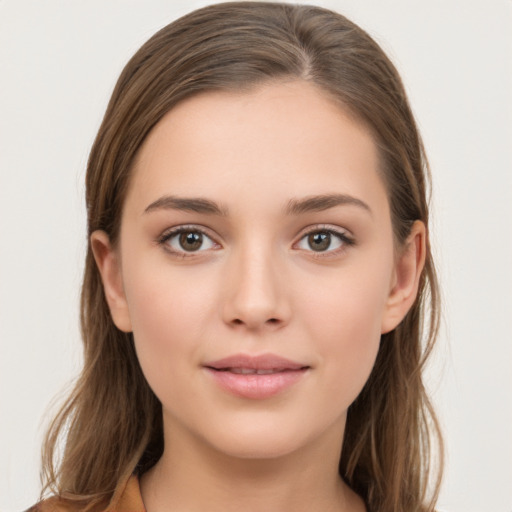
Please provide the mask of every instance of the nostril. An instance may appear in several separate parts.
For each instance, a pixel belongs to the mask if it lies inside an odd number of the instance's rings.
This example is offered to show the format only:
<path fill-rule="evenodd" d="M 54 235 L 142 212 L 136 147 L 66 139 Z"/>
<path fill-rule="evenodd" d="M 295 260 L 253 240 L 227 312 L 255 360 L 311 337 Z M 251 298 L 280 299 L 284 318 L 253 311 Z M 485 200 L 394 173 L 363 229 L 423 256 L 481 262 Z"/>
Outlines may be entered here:
<path fill-rule="evenodd" d="M 270 318 L 264 323 L 273 325 L 281 323 L 279 322 L 281 321 L 277 318 Z M 232 324 L 235 325 L 243 325 L 245 322 L 242 320 L 238 318 L 236 318 L 232 320 Z"/>

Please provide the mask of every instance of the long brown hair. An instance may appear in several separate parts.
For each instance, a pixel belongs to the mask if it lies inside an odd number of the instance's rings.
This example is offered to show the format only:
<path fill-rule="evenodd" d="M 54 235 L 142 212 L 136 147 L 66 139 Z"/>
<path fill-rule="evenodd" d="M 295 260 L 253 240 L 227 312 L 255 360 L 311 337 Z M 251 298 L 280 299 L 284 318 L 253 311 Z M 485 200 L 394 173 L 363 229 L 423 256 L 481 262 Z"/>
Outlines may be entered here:
<path fill-rule="evenodd" d="M 86 199 L 89 235 L 96 230 L 105 230 L 114 244 L 118 238 L 121 214 L 134 159 L 144 139 L 161 118 L 179 102 L 192 95 L 213 90 L 241 91 L 272 80 L 291 79 L 311 81 L 372 130 L 380 150 L 382 175 L 387 188 L 397 248 L 405 241 L 415 220 L 422 220 L 428 228 L 427 190 L 429 173 L 423 147 L 400 77 L 391 62 L 370 36 L 343 16 L 319 7 L 260 2 L 238 2 L 214 5 L 192 12 L 162 29 L 143 45 L 125 67 L 115 88 L 89 158 L 86 181 Z M 43 490 L 92 507 L 109 501 L 131 473 L 141 474 L 155 463 L 163 452 L 162 407 L 144 378 L 135 353 L 132 335 L 119 331 L 112 322 L 97 268 L 89 245 L 81 298 L 81 320 L 84 349 L 84 366 L 73 392 L 49 428 L 43 451 Z M 339 471 L 341 476 L 365 501 L 371 512 L 425 512 L 434 510 L 441 475 L 442 455 L 433 469 L 431 462 L 433 454 L 442 454 L 439 427 L 422 382 L 422 370 L 434 344 L 438 327 L 439 293 L 429 246 L 417 300 L 397 329 L 383 336 L 376 364 L 366 385 L 349 410 Z M 62 454 L 57 453 L 61 438 L 65 441 Z"/>

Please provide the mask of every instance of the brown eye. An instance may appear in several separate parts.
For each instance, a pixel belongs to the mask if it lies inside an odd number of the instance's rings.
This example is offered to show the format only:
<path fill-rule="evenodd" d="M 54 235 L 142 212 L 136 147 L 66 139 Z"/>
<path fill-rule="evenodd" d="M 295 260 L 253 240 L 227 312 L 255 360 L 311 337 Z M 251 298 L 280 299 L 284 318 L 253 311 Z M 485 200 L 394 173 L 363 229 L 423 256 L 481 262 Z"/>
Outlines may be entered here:
<path fill-rule="evenodd" d="M 326 253 L 326 255 L 333 255 L 338 253 L 338 251 L 354 244 L 353 239 L 346 233 L 341 231 L 326 229 L 317 229 L 303 235 L 297 243 L 295 247 L 304 251 L 308 251 L 316 253 Z"/>
<path fill-rule="evenodd" d="M 182 249 L 188 252 L 196 251 L 202 247 L 203 241 L 203 237 L 202 233 L 198 232 L 182 232 L 179 236 L 179 244 Z"/>
<path fill-rule="evenodd" d="M 209 250 L 220 248 L 218 244 L 207 235 L 198 229 L 179 227 L 165 234 L 160 238 L 159 243 L 165 246 L 172 253 L 184 255 L 187 253 L 202 252 Z"/>
<path fill-rule="evenodd" d="M 331 244 L 331 233 L 327 232 L 316 232 L 308 235 L 307 239 L 308 245 L 312 250 L 318 252 L 328 250 Z"/>

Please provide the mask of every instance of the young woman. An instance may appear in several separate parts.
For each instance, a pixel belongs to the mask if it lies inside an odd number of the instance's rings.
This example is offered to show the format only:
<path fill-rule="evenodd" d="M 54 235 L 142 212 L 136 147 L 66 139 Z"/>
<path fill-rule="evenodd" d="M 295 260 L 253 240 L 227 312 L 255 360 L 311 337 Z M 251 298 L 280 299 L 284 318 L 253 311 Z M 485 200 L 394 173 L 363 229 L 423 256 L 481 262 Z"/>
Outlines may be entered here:
<path fill-rule="evenodd" d="M 398 74 L 380 48 L 366 33 L 342 16 L 318 7 L 244 2 L 215 5 L 194 12 L 163 28 L 138 51 L 121 74 L 90 155 L 87 174 L 87 209 L 90 240 L 82 293 L 82 325 L 85 353 L 84 369 L 71 396 L 51 426 L 44 448 L 45 493 L 55 495 L 36 506 L 36 510 L 182 511 L 255 510 L 411 512 L 435 510 L 441 463 L 432 472 L 431 461 L 441 436 L 422 382 L 422 369 L 435 340 L 438 318 L 438 292 L 428 239 L 427 166 L 421 141 Z M 61 437 L 65 445 L 61 458 L 57 452 Z"/>

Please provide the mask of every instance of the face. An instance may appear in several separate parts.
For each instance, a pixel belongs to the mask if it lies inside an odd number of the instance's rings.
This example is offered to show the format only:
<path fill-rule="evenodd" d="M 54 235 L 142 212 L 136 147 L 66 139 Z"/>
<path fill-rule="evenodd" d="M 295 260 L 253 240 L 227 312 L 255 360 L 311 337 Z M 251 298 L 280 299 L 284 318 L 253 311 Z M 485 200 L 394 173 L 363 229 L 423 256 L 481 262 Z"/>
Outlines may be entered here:
<path fill-rule="evenodd" d="M 93 246 L 115 323 L 121 330 L 133 331 L 139 362 L 152 389 L 162 403 L 166 435 L 194 439 L 197 443 L 237 457 L 275 457 L 303 449 L 323 439 L 341 439 L 347 410 L 369 377 L 379 346 L 381 333 L 392 330 L 404 316 L 414 298 L 421 261 L 423 233 L 420 225 L 402 256 L 395 254 L 387 194 L 379 173 L 379 157 L 371 134 L 316 88 L 300 81 L 262 86 L 249 93 L 208 93 L 182 102 L 156 125 L 138 154 L 124 208 L 119 243 L 111 248 L 104 232 L 93 234 Z"/>

